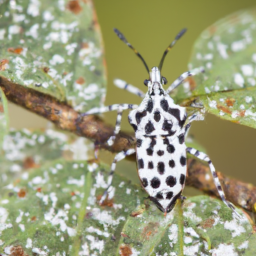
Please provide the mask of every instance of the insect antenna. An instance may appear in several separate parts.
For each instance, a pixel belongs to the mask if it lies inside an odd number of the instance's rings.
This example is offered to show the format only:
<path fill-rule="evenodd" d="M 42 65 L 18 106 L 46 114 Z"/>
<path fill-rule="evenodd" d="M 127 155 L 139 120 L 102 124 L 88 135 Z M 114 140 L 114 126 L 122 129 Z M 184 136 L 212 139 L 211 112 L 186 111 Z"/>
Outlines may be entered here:
<path fill-rule="evenodd" d="M 175 38 L 172 42 L 167 48 L 164 52 L 158 68 L 159 68 L 160 72 L 161 71 L 163 64 L 165 58 L 167 54 L 173 47 L 177 41 L 178 40 L 182 37 L 187 30 L 185 27 L 184 29 L 183 29 L 177 34 Z"/>
<path fill-rule="evenodd" d="M 133 51 L 142 61 L 144 65 L 147 70 L 148 74 L 149 73 L 149 69 L 148 66 L 143 58 L 139 52 L 128 42 L 124 36 L 118 29 L 114 28 L 114 31 L 119 38 L 129 47 L 133 50 Z"/>

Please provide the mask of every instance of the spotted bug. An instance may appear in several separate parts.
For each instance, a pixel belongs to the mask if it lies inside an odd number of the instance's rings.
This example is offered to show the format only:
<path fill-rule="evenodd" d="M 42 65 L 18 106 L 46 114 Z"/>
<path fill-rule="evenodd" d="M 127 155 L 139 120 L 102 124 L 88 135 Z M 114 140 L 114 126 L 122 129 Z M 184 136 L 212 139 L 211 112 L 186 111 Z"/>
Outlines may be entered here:
<path fill-rule="evenodd" d="M 144 98 L 140 105 L 124 104 L 116 104 L 105 107 L 92 109 L 83 115 L 94 114 L 117 110 L 117 118 L 114 133 L 108 140 L 108 144 L 112 145 L 120 129 L 123 110 L 132 109 L 128 116 L 129 121 L 135 132 L 135 136 L 137 141 L 136 148 L 121 152 L 116 155 L 111 166 L 111 171 L 108 180 L 108 188 L 110 187 L 117 162 L 136 152 L 137 160 L 138 173 L 141 183 L 145 190 L 149 194 L 149 198 L 165 214 L 171 211 L 175 205 L 176 201 L 180 198 L 185 185 L 187 162 L 186 154 L 189 153 L 202 160 L 206 161 L 209 165 L 218 192 L 223 202 L 229 207 L 239 216 L 232 204 L 226 200 L 225 196 L 213 165 L 208 156 L 204 153 L 185 145 L 185 139 L 192 121 L 199 120 L 203 120 L 203 116 L 200 111 L 188 117 L 186 112 L 186 108 L 175 104 L 169 93 L 178 86 L 188 77 L 204 71 L 201 67 L 184 73 L 169 86 L 167 90 L 164 90 L 163 85 L 167 84 L 166 78 L 161 75 L 161 69 L 166 55 L 176 42 L 186 31 L 186 29 L 181 30 L 165 51 L 158 67 L 153 67 L 150 71 L 145 61 L 140 54 L 126 39 L 120 31 L 113 29 L 120 39 L 131 48 L 142 61 L 150 76 L 144 83 L 149 90 L 145 95 L 142 91 L 120 79 L 116 79 L 114 82 L 116 86 Z M 101 203 L 106 199 L 107 193 L 107 189 L 101 199 Z"/>

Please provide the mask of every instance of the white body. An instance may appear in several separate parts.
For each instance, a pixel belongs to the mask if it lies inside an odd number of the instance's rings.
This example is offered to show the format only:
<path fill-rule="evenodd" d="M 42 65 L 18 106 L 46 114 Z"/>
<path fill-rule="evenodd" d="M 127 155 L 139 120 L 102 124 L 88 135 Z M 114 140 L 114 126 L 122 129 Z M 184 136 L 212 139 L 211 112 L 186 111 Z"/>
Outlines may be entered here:
<path fill-rule="evenodd" d="M 186 170 L 186 146 L 184 142 L 185 131 L 184 124 L 186 120 L 186 109 L 175 104 L 170 96 L 166 94 L 162 87 L 161 79 L 159 70 L 155 66 L 151 73 L 151 88 L 148 84 L 149 89 L 148 93 L 137 109 L 131 111 L 129 115 L 129 122 L 134 128 L 137 141 L 136 153 L 137 157 L 138 172 L 142 185 L 148 194 L 150 199 L 157 204 L 158 208 L 165 212 L 169 212 L 174 206 L 176 201 L 180 196 L 185 184 Z"/>

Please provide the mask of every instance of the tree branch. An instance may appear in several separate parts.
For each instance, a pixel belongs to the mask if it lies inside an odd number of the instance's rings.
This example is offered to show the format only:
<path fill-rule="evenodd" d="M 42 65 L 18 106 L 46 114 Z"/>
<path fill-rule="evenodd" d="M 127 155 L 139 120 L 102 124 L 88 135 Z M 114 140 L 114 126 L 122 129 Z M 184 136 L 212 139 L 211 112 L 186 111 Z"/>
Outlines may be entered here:
<path fill-rule="evenodd" d="M 119 152 L 134 147 L 136 141 L 133 135 L 122 132 L 118 135 L 113 146 L 110 147 L 104 143 L 113 135 L 114 130 L 112 126 L 108 125 L 100 118 L 96 116 L 86 116 L 80 119 L 80 114 L 69 105 L 67 103 L 59 101 L 54 97 L 9 81 L 6 78 L 0 77 L 0 86 L 4 92 L 8 100 L 28 110 L 41 116 L 54 123 L 59 128 L 76 134 L 80 136 L 88 138 L 95 142 L 100 144 L 102 148 L 106 149 L 112 152 Z M 256 207 L 256 188 L 252 184 L 248 184 L 226 176 L 218 172 L 218 176 L 223 186 L 227 199 L 235 204 L 247 210 L 255 212 Z M 208 194 L 218 196 L 213 180 L 207 178 L 210 173 L 207 164 L 190 157 L 188 160 L 188 176 L 186 181 L 186 185 L 192 186 Z M 129 158 L 135 162 L 135 154 Z"/>

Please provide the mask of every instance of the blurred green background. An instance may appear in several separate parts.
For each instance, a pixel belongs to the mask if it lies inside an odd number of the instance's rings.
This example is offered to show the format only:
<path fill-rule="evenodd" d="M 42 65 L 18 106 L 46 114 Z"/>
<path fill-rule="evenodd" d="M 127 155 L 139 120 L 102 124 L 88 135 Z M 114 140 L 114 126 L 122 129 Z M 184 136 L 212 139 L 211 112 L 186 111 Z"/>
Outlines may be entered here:
<path fill-rule="evenodd" d="M 108 83 L 106 105 L 117 103 L 134 103 L 139 104 L 141 100 L 136 96 L 115 87 L 112 82 L 114 78 L 120 78 L 146 91 L 143 81 L 148 77 L 147 73 L 140 60 L 128 47 L 117 38 L 113 31 L 114 27 L 118 28 L 126 37 L 131 44 L 141 53 L 150 67 L 158 65 L 164 50 L 182 28 L 187 27 L 188 31 L 167 56 L 161 73 L 167 78 L 169 84 L 181 74 L 187 70 L 187 66 L 193 44 L 203 30 L 218 20 L 236 11 L 255 6 L 256 0 L 219 0 L 211 1 L 207 0 L 179 1 L 161 0 L 157 1 L 147 0 L 132 0 L 128 1 L 122 0 L 94 0 L 95 5 L 104 40 L 108 75 Z M 256 184 L 256 170 L 255 166 L 256 158 L 256 130 L 221 120 L 211 115 L 207 115 L 205 121 L 193 123 L 190 133 L 205 147 L 214 164 L 219 171 L 242 180 Z M 45 127 L 47 121 L 11 104 L 10 105 L 10 125 L 18 128 L 25 127 Z M 128 177 L 136 176 L 136 171 L 134 163 L 124 163 L 119 164 L 117 169 L 125 171 Z M 108 123 L 115 124 L 116 113 L 109 113 L 104 116 Z M 127 121 L 127 115 L 123 115 L 122 130 L 132 131 Z M 111 153 L 103 155 L 103 159 L 113 160 Z"/>

